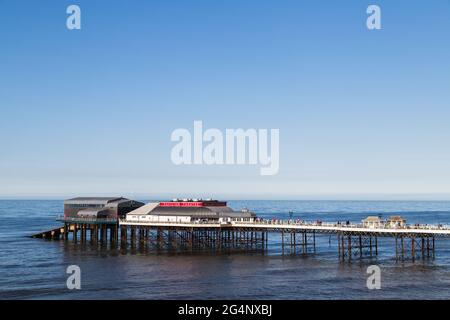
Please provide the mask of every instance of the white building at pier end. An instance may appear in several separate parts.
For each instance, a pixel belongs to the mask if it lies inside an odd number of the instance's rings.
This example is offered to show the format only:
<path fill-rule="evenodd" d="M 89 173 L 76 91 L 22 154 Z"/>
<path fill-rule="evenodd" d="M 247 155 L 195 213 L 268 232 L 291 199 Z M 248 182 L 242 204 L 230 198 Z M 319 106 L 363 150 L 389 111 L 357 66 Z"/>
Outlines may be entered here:
<path fill-rule="evenodd" d="M 194 199 L 176 199 L 166 202 L 155 202 L 149 203 L 135 210 L 128 213 L 126 217 L 126 221 L 133 222 L 162 222 L 185 223 L 220 223 L 243 222 L 252 222 L 256 219 L 256 214 L 247 210 L 236 211 L 227 206 L 225 201 Z"/>

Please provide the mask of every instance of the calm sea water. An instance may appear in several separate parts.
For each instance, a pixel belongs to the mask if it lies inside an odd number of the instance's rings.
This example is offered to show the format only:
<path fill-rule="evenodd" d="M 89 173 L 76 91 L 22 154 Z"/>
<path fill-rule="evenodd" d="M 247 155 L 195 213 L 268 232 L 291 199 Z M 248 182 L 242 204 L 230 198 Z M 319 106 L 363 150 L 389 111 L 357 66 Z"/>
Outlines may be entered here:
<path fill-rule="evenodd" d="M 268 254 L 203 254 L 136 252 L 124 253 L 120 251 L 57 241 L 49 241 L 28 238 L 31 234 L 59 225 L 55 220 L 56 216 L 62 214 L 62 201 L 18 201 L 0 200 L 0 299 L 450 299 L 450 239 L 436 241 L 436 255 L 435 259 L 400 262 L 395 261 L 394 241 L 387 239 L 380 242 L 380 255 L 375 258 L 342 262 L 338 261 L 336 239 L 323 236 L 317 239 L 317 254 L 305 256 L 281 256 L 277 250 L 279 239 L 273 236 Z M 230 206 L 236 209 L 247 207 L 264 217 L 289 218 L 288 211 L 294 211 L 294 218 L 328 221 L 347 220 L 358 222 L 368 215 L 381 215 L 385 217 L 398 213 L 413 223 L 437 223 L 450 224 L 450 202 L 346 201 L 229 201 Z M 66 267 L 73 264 L 81 266 L 82 290 L 67 290 L 66 285 Z M 382 272 L 382 290 L 370 290 L 366 288 L 367 267 L 373 264 L 379 265 Z"/>

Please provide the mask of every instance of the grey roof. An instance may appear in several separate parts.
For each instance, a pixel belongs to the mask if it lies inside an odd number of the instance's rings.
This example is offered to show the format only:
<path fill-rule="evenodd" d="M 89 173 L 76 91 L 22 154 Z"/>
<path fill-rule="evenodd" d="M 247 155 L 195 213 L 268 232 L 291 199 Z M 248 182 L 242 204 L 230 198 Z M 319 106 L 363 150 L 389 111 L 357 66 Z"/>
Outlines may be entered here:
<path fill-rule="evenodd" d="M 143 205 L 136 209 L 131 212 L 131 214 L 138 215 L 146 215 L 150 213 L 153 209 L 159 205 L 159 203 L 157 202 L 153 202 Z"/>
<path fill-rule="evenodd" d="M 158 206 L 149 213 L 149 214 L 154 215 L 165 215 L 184 216 L 205 217 L 209 217 L 213 218 L 218 216 L 218 214 L 209 210 L 205 207 L 160 207 Z"/>
<path fill-rule="evenodd" d="M 158 206 L 149 212 L 148 214 L 153 215 L 183 216 L 201 217 L 208 218 L 231 217 L 254 217 L 257 215 L 252 212 L 248 212 L 234 211 L 228 207 L 162 207 Z M 133 215 L 133 212 L 129 213 Z"/>
<path fill-rule="evenodd" d="M 89 208 L 87 209 L 79 210 L 77 214 L 77 215 L 82 216 L 95 216 L 99 214 L 100 213 L 108 213 L 108 209 L 104 208 Z"/>
<path fill-rule="evenodd" d="M 136 204 L 142 206 L 144 205 L 144 203 L 134 200 L 127 199 L 125 198 L 120 198 L 122 199 L 115 200 L 110 202 L 106 204 L 106 207 L 116 207 L 120 205 L 121 204 L 130 202 L 136 205 Z"/>
<path fill-rule="evenodd" d="M 124 200 L 128 201 L 128 199 L 121 197 L 75 197 L 77 198 L 68 199 L 63 202 L 66 204 L 101 204 L 105 205 L 109 203 Z"/>
<path fill-rule="evenodd" d="M 225 206 L 207 206 L 204 208 L 206 208 L 214 212 L 222 213 L 223 212 L 233 212 L 234 210 L 229 207 Z"/>

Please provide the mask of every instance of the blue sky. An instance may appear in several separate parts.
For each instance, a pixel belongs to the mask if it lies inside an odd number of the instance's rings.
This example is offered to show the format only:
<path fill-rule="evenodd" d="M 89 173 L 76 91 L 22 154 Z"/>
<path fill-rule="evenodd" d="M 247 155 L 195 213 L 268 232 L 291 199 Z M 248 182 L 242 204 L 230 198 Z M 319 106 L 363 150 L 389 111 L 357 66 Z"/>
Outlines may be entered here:
<path fill-rule="evenodd" d="M 120 194 L 134 197 L 209 196 L 222 198 L 319 199 L 407 198 L 450 199 L 450 2 L 445 0 L 425 1 L 268 1 L 262 0 L 197 1 L 36 1 L 0 0 L 0 196 L 4 198 L 19 197 L 62 197 L 76 195 Z M 259 176 L 259 166 L 174 166 L 170 159 L 170 133 L 177 128 L 192 129 L 194 120 L 202 120 L 205 128 L 280 128 L 280 170 L 277 176 Z M 366 7 L 371 4 L 380 5 L 382 12 L 382 30 L 370 31 L 366 28 Z M 66 29 L 66 7 L 71 4 L 80 5 L 82 13 L 82 30 Z"/>

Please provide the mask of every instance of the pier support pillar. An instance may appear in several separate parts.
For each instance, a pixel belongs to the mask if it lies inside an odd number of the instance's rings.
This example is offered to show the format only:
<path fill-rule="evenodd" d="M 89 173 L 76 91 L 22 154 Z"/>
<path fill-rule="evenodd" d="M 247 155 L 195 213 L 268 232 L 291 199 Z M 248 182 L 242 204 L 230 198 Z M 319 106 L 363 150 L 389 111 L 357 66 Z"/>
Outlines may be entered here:
<path fill-rule="evenodd" d="M 135 246 L 136 238 L 136 227 L 134 226 L 130 226 L 130 238 L 131 246 L 133 247 Z"/>
<path fill-rule="evenodd" d="M 77 228 L 77 224 L 75 223 L 73 226 L 73 241 L 76 243 L 78 239 L 77 239 L 78 237 L 77 230 L 78 232 Z"/>
<path fill-rule="evenodd" d="M 70 224 L 66 223 L 64 225 L 64 240 L 68 240 L 69 232 L 70 230 L 69 225 Z"/>
<path fill-rule="evenodd" d="M 121 244 L 122 247 L 126 247 L 127 243 L 127 226 L 120 226 L 120 230 Z"/>
<path fill-rule="evenodd" d="M 378 255 L 378 238 L 379 237 L 375 236 L 375 254 Z"/>
<path fill-rule="evenodd" d="M 338 232 L 338 254 L 341 260 L 345 260 L 346 259 L 350 260 L 355 257 L 363 258 L 369 256 L 373 256 L 373 253 L 378 254 L 378 245 L 377 236 L 373 241 L 373 234 L 368 233 L 348 232 Z"/>
<path fill-rule="evenodd" d="M 410 234 L 396 236 L 395 247 L 396 245 L 396 257 L 397 261 L 400 260 L 410 259 L 414 262 L 417 257 L 421 257 L 423 259 L 430 258 L 432 252 L 434 257 L 434 238 L 432 235 L 422 234 L 424 235 Z M 400 245 L 398 239 L 398 238 L 400 238 Z"/>

